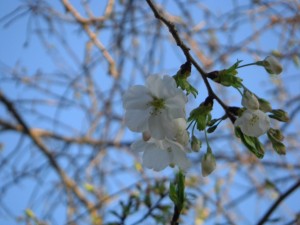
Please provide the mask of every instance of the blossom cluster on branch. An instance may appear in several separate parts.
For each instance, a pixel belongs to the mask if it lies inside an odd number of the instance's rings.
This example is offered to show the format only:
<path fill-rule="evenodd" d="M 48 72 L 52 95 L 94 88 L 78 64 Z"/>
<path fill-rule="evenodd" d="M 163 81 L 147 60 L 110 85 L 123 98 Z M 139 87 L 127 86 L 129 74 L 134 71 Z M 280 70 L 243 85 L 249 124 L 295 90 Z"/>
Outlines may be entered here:
<path fill-rule="evenodd" d="M 185 106 L 188 100 L 187 96 L 190 94 L 197 98 L 198 90 L 191 85 L 187 80 L 191 73 L 191 64 L 187 62 L 181 66 L 177 74 L 172 77 L 167 75 L 162 76 L 154 75 L 147 78 L 145 85 L 136 85 L 129 88 L 125 93 L 123 97 L 123 106 L 125 110 L 125 123 L 129 129 L 142 134 L 142 139 L 137 141 L 132 144 L 131 149 L 137 153 L 142 153 L 143 165 L 148 168 L 158 171 L 162 170 L 169 166 L 173 167 L 178 166 L 181 170 L 185 171 L 190 167 L 191 163 L 187 157 L 187 153 L 199 151 L 202 143 L 194 134 L 195 128 L 199 131 L 204 131 L 206 139 L 207 150 L 201 159 L 202 175 L 207 176 L 215 170 L 216 166 L 216 160 L 211 147 L 208 141 L 207 135 L 214 132 L 221 122 L 229 118 L 235 127 L 235 134 L 249 150 L 259 158 L 264 157 L 264 151 L 263 146 L 258 137 L 267 133 L 272 144 L 277 153 L 281 154 L 285 154 L 285 147 L 283 143 L 283 136 L 279 130 L 271 128 L 271 118 L 281 121 L 288 122 L 288 115 L 281 109 L 272 109 L 271 104 L 266 100 L 258 97 L 254 93 L 247 89 L 242 80 L 238 75 L 238 69 L 247 66 L 263 66 L 267 72 L 273 75 L 282 73 L 282 68 L 278 61 L 272 56 L 267 56 L 265 60 L 243 65 L 240 65 L 242 61 L 238 61 L 229 68 L 219 71 L 214 71 L 207 74 L 207 78 L 226 87 L 234 87 L 242 96 L 241 103 L 242 107 L 227 106 L 219 98 L 218 101 L 225 110 L 225 114 L 220 118 L 213 119 L 211 114 L 216 97 L 210 92 L 208 96 L 200 105 L 191 111 L 187 119 L 186 114 Z"/>

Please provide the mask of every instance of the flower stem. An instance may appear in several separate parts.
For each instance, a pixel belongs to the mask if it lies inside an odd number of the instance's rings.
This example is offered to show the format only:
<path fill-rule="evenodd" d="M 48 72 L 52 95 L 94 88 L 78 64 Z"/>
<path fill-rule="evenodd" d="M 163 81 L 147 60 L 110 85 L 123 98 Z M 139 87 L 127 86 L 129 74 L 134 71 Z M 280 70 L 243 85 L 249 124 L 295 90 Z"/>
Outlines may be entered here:
<path fill-rule="evenodd" d="M 237 67 L 238 68 L 246 67 L 247 66 L 258 65 L 258 62 L 254 62 L 254 63 L 245 64 Z"/>

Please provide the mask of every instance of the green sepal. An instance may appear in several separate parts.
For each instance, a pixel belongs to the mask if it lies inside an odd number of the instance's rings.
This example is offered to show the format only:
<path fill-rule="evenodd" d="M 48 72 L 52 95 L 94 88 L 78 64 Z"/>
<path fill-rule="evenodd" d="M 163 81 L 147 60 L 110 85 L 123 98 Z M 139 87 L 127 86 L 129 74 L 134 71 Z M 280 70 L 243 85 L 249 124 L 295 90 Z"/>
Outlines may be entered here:
<path fill-rule="evenodd" d="M 258 158 L 262 159 L 264 156 L 264 149 L 262 143 L 257 139 L 259 138 L 248 136 L 242 133 L 241 129 L 238 127 L 236 127 L 235 130 L 235 135 L 239 138 L 240 138 L 242 142 L 247 148 L 250 151 Z"/>
<path fill-rule="evenodd" d="M 196 121 L 198 131 L 199 129 L 200 131 L 205 129 L 207 124 L 211 119 L 211 115 L 210 113 L 212 109 L 213 105 L 210 103 L 207 104 L 204 102 L 200 104 L 200 106 L 193 110 L 192 110 L 188 119 L 188 122 L 195 121 Z"/>
<path fill-rule="evenodd" d="M 264 112 L 270 112 L 272 109 L 272 107 L 270 103 L 266 100 L 262 98 L 258 98 L 259 104 L 259 109 Z"/>
<path fill-rule="evenodd" d="M 173 77 L 175 80 L 178 88 L 179 86 L 181 89 L 186 91 L 186 92 L 188 96 L 191 92 L 196 99 L 197 94 L 198 96 L 198 92 L 187 80 L 187 78 L 190 76 L 191 72 L 191 63 L 189 62 L 184 63 L 186 64 L 181 65 L 181 66 L 177 73 Z"/>
<path fill-rule="evenodd" d="M 242 86 L 242 81 L 243 81 L 240 77 L 236 76 L 238 74 L 237 69 L 239 65 L 242 61 L 240 60 L 238 60 L 235 64 L 230 67 L 230 68 L 219 71 L 218 75 L 213 78 L 214 81 L 221 84 L 225 86 L 231 86 L 237 88 L 241 88 Z"/>

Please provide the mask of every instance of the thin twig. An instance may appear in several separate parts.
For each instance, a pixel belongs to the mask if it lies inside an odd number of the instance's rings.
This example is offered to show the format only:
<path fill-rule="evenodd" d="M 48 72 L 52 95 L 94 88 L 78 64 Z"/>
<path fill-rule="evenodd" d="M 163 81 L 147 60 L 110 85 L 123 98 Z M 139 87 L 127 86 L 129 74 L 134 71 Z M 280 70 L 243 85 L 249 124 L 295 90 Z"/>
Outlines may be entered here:
<path fill-rule="evenodd" d="M 209 97 L 216 100 L 222 107 L 227 114 L 233 123 L 234 121 L 234 116 L 229 109 L 229 108 L 214 92 L 209 82 L 208 81 L 207 74 L 197 62 L 190 53 L 190 48 L 184 43 L 182 39 L 179 35 L 174 23 L 168 20 L 163 16 L 162 12 L 160 12 L 152 1 L 153 0 L 146 0 L 148 4 L 153 12 L 155 17 L 164 23 L 168 28 L 170 33 L 171 33 L 177 44 L 183 52 L 185 56 L 187 61 L 191 62 L 191 63 L 197 70 L 200 74 L 206 86 L 208 93 Z"/>
<path fill-rule="evenodd" d="M 29 127 L 15 108 L 12 102 L 0 91 L 0 101 L 5 105 L 8 110 L 22 127 L 23 127 L 24 133 L 28 135 L 36 146 L 37 146 L 49 161 L 49 162 L 60 177 L 66 188 L 71 190 L 75 196 L 79 199 L 79 201 L 85 205 L 89 210 L 93 208 L 94 204 L 92 203 L 88 200 L 77 186 L 75 182 L 63 171 L 57 162 L 54 156 L 51 152 L 44 144 L 39 136 L 35 135 L 35 133 L 33 133 Z"/>
<path fill-rule="evenodd" d="M 86 21 L 91 21 L 82 17 L 78 11 L 72 6 L 68 0 L 62 0 L 62 3 L 66 9 L 68 11 L 72 14 L 76 21 L 82 25 L 83 29 L 84 29 L 91 40 L 99 50 L 100 50 L 107 61 L 109 65 L 109 74 L 111 74 L 114 78 L 118 78 L 119 76 L 114 59 L 112 57 L 108 51 L 99 39 L 98 39 L 96 34 L 89 28 L 89 24 L 91 24 Z M 107 7 L 107 11 L 105 13 L 105 17 L 101 17 L 100 21 L 102 22 L 106 19 L 105 18 L 109 16 L 112 10 L 111 8 L 112 8 L 114 2 L 110 1 Z"/>
<path fill-rule="evenodd" d="M 258 225 L 263 225 L 266 221 L 267 223 L 268 219 L 271 215 L 277 208 L 284 199 L 286 198 L 298 188 L 300 187 L 300 180 L 298 180 L 294 185 L 290 187 L 287 191 L 279 196 L 277 200 L 273 203 L 269 209 L 263 216 L 259 221 L 257 224 Z"/>

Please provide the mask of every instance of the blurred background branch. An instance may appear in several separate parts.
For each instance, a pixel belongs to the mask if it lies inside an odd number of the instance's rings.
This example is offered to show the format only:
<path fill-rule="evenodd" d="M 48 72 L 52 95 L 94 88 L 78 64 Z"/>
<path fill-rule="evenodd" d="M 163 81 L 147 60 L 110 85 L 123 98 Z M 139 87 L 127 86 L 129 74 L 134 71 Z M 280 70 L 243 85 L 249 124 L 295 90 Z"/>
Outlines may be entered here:
<path fill-rule="evenodd" d="M 207 97 L 203 81 L 195 65 L 207 72 L 227 68 L 239 59 L 247 63 L 263 59 L 268 55 L 276 56 L 283 64 L 284 70 L 282 76 L 270 78 L 262 68 L 241 69 L 239 75 L 257 95 L 270 101 L 274 107 L 286 110 L 290 116 L 290 122 L 283 125 L 276 123 L 271 125 L 282 130 L 286 138 L 287 153 L 286 157 L 278 157 L 267 140 L 262 138 L 266 151 L 264 160 L 258 160 L 233 137 L 234 130 L 230 122 L 222 124 L 217 131 L 208 137 L 218 162 L 217 170 L 206 179 L 201 176 L 200 163 L 203 152 L 193 153 L 192 158 L 193 166 L 186 177 L 187 202 L 180 218 L 180 224 L 280 224 L 299 223 L 299 208 L 293 199 L 299 199 L 299 185 L 293 186 L 299 179 L 299 137 L 300 107 L 299 100 L 300 4 L 298 0 L 221 1 L 173 0 L 142 1 L 138 0 L 77 1 L 16 0 L 1 3 L 0 23 L 1 27 L 0 81 L 0 223 L 11 224 L 169 224 L 173 211 L 172 203 L 167 198 L 169 181 L 174 178 L 171 168 L 159 174 L 143 168 L 138 157 L 130 151 L 130 146 L 139 136 L 125 128 L 123 121 L 122 95 L 131 85 L 144 83 L 146 77 L 153 74 L 174 74 L 189 56 L 195 61 L 190 80 L 200 93 L 198 99 L 190 98 L 187 113 Z M 210 82 L 213 91 L 220 100 L 231 106 L 240 106 L 240 100 L 235 92 Z M 147 2 L 153 2 L 156 8 L 172 25 L 184 44 L 182 52 L 174 40 L 174 33 L 155 17 Z M 223 116 L 221 107 L 213 115 L 214 119 Z M 289 197 L 283 193 L 291 187 L 295 187 Z M 202 133 L 195 133 L 201 139 L 205 139 Z"/>

